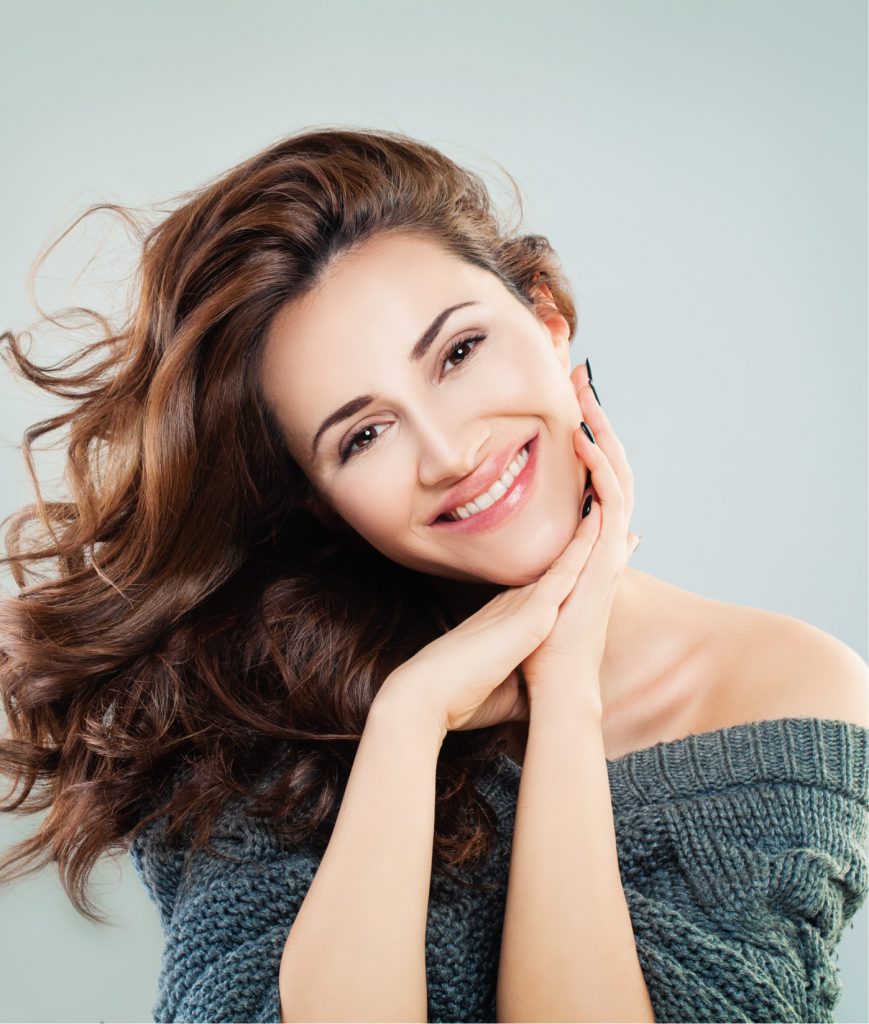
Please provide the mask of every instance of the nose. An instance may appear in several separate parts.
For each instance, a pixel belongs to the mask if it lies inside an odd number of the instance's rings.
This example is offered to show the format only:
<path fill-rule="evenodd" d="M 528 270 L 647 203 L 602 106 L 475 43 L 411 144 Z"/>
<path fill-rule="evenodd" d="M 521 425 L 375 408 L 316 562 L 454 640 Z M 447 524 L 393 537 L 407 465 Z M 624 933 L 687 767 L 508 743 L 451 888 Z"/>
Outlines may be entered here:
<path fill-rule="evenodd" d="M 424 486 L 433 487 L 446 481 L 452 482 L 469 475 L 480 462 L 488 434 L 485 428 L 471 429 L 464 423 L 451 427 L 440 424 L 426 429 L 420 444 L 419 479 Z"/>

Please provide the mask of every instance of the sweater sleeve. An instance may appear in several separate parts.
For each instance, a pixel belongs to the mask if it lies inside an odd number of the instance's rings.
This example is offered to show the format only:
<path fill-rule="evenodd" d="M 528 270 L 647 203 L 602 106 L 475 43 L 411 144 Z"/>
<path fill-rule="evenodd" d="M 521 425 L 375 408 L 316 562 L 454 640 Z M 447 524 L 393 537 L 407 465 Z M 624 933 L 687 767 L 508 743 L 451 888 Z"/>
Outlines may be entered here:
<path fill-rule="evenodd" d="M 658 1021 L 831 1021 L 843 989 L 833 957 L 844 928 L 867 898 L 866 807 L 859 799 L 813 786 L 790 784 L 772 790 L 759 787 L 665 807 L 654 834 L 645 836 L 643 893 L 626 881 L 625 891 L 631 913 L 639 957 Z M 732 813 L 732 801 L 738 800 L 739 815 Z"/>
<path fill-rule="evenodd" d="M 136 870 L 160 910 L 164 943 L 156 1001 L 152 1012 L 155 1022 L 280 1022 L 279 967 L 286 939 L 321 859 L 312 849 L 283 846 L 256 823 L 238 819 L 211 839 L 216 852 L 200 851 L 185 860 L 184 853 L 168 849 L 154 835 L 134 844 L 130 852 Z"/>

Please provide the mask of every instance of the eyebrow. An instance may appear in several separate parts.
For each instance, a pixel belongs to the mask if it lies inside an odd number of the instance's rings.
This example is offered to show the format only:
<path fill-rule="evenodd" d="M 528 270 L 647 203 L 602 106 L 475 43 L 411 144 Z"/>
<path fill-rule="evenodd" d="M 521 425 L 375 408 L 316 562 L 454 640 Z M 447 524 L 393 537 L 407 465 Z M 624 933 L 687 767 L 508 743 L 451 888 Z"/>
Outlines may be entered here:
<path fill-rule="evenodd" d="M 316 456 L 321 436 L 334 425 L 355 415 L 375 400 L 375 396 L 367 394 L 358 396 L 345 403 L 324 419 L 314 436 L 311 447 L 312 461 Z M 480 304 L 476 301 L 466 301 L 444 309 L 432 322 L 414 345 L 409 354 L 409 362 L 414 363 L 420 361 L 425 355 L 440 333 L 448 317 L 454 312 L 464 307 Z"/>

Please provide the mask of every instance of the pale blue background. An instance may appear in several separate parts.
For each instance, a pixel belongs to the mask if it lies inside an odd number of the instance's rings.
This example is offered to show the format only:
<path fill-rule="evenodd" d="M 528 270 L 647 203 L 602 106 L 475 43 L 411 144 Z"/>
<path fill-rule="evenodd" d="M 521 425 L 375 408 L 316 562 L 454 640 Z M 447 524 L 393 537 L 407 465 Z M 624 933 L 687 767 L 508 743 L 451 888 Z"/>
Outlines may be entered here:
<path fill-rule="evenodd" d="M 3 46 L 0 286 L 0 329 L 20 329 L 36 318 L 25 294 L 24 273 L 42 245 L 97 198 L 144 205 L 203 182 L 289 132 L 323 123 L 404 130 L 493 177 L 498 160 L 519 180 L 527 201 L 527 227 L 550 236 L 576 289 L 580 318 L 573 363 L 590 356 L 601 400 L 624 442 L 636 476 L 634 528 L 645 537 L 631 564 L 694 592 L 792 615 L 821 627 L 867 656 L 867 195 L 867 12 L 861 0 L 706 0 L 499 2 L 120 2 L 22 0 L 1 5 Z M 117 926 L 97 929 L 74 914 L 51 871 L 0 892 L 0 1015 L 4 1021 L 133 1021 L 149 1019 L 162 946 L 156 912 L 126 861 L 101 867 L 99 891 Z M 36 291 L 45 308 L 100 301 L 126 264 L 117 232 L 74 292 L 68 287 L 101 236 L 93 226 L 67 240 L 49 262 Z M 55 407 L 11 381 L 0 373 L 1 517 L 32 499 L 17 446 L 25 427 Z M 867 909 L 864 905 L 841 944 L 842 1022 L 867 1020 Z M 0 820 L 0 846 L 36 823 Z M 57 476 L 59 463 L 45 454 L 38 463 L 43 475 Z"/>

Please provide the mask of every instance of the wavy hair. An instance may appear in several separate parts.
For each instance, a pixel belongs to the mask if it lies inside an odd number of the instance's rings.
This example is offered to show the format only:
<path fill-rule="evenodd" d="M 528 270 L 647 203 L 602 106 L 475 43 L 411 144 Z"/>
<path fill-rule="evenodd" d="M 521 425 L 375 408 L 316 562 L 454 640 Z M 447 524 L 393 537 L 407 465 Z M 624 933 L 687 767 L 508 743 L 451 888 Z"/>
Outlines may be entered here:
<path fill-rule="evenodd" d="M 0 771 L 13 781 L 1 811 L 24 814 L 48 810 L 35 832 L 0 858 L 0 883 L 55 862 L 68 897 L 82 916 L 103 922 L 88 894 L 88 879 L 101 854 L 126 851 L 132 838 L 157 817 L 166 818 L 165 840 L 195 849 L 208 845 L 220 809 L 230 796 L 255 797 L 249 812 L 268 818 L 288 842 L 300 842 L 334 823 L 369 708 L 387 674 L 457 622 L 436 597 L 429 577 L 385 558 L 353 531 L 337 531 L 313 509 L 314 489 L 292 457 L 259 389 L 257 362 L 270 322 L 281 307 L 308 294 L 338 256 L 385 230 L 416 231 L 495 276 L 532 311 L 541 310 L 533 285 L 543 278 L 573 337 L 577 320 L 571 290 L 549 241 L 499 220 L 481 177 L 429 146 L 396 132 L 317 127 L 288 136 L 195 190 L 176 194 L 166 216 L 150 226 L 130 207 L 104 202 L 89 206 L 46 251 L 45 257 L 83 218 L 102 210 L 121 217 L 136 235 L 136 261 L 122 327 L 81 306 L 66 315 L 98 324 L 101 337 L 57 365 L 39 365 L 22 350 L 29 331 L 0 335 L 9 369 L 67 404 L 63 413 L 29 426 L 21 444 L 36 501 L 4 518 L 6 557 L 19 591 L 0 602 L 0 690 L 9 733 L 0 742 Z M 448 874 L 486 858 L 495 839 L 495 813 L 473 785 L 479 771 L 506 747 L 504 729 L 448 732 L 438 758 L 433 870 Z M 31 444 L 44 434 L 66 428 L 65 500 L 45 500 L 33 466 Z M 260 791 L 256 782 L 277 765 L 274 783 Z M 56 316 L 38 320 L 78 332 Z M 522 221 L 522 194 L 508 173 L 514 192 Z"/>

